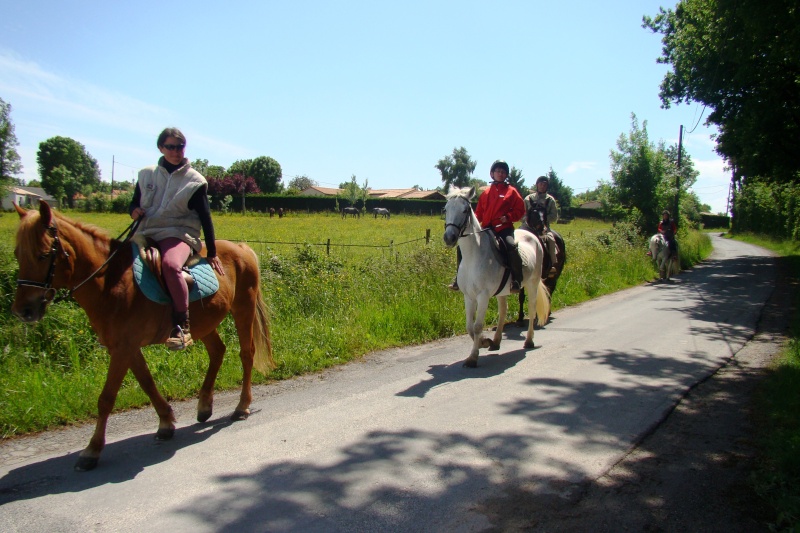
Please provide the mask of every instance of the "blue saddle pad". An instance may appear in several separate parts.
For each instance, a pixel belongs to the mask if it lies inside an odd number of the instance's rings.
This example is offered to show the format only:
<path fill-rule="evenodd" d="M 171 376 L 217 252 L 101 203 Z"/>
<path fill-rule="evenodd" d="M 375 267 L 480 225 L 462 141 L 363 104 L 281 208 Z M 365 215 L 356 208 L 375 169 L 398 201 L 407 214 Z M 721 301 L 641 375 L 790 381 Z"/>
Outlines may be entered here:
<path fill-rule="evenodd" d="M 165 292 L 155 275 L 145 264 L 140 255 L 138 246 L 132 243 L 133 251 L 133 272 L 136 283 L 144 295 L 149 299 L 157 303 L 166 305 L 172 303 L 171 297 Z M 202 258 L 197 264 L 188 269 L 195 282 L 189 289 L 189 301 L 192 302 L 213 295 L 219 288 L 219 282 L 213 269 L 206 258 Z"/>

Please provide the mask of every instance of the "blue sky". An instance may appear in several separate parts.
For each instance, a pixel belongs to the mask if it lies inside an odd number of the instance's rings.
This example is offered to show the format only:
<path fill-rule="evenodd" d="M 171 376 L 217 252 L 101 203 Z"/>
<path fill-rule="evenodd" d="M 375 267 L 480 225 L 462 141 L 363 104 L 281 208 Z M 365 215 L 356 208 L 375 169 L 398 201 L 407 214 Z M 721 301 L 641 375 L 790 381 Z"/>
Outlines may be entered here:
<path fill-rule="evenodd" d="M 151 2 L 0 0 L 0 97 L 10 104 L 26 180 L 38 179 L 36 153 L 40 142 L 57 135 L 75 138 L 98 161 L 104 181 L 134 179 L 139 168 L 157 162 L 156 136 L 166 126 L 180 127 L 188 139 L 186 156 L 226 167 L 238 160 L 269 155 L 282 165 L 285 185 L 294 176 L 305 175 L 324 186 L 336 186 L 353 176 L 373 188 L 435 187 L 442 183 L 435 163 L 462 145 L 477 163 L 475 175 L 486 180 L 492 160 L 503 159 L 521 170 L 528 186 L 551 168 L 578 194 L 609 178 L 609 154 L 620 135 L 630 132 L 632 112 L 646 124 L 651 141 L 676 144 L 681 124 L 685 127 L 684 145 L 701 174 L 693 189 L 714 212 L 725 211 L 730 178 L 709 137 L 717 130 L 703 126 L 707 111 L 695 104 L 661 109 L 657 91 L 668 66 L 656 64 L 661 48 L 660 37 L 640 27 L 643 14 L 655 16 L 661 3 L 647 0 L 553 2 L 527 1 L 408 1 L 389 3 L 370 1 Z"/>

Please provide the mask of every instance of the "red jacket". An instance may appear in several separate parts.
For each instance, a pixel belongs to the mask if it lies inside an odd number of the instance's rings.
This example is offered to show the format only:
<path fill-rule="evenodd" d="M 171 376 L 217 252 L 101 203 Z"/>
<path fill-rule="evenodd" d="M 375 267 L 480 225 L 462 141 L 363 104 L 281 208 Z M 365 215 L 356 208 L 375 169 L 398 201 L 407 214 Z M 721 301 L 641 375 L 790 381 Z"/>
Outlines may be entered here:
<path fill-rule="evenodd" d="M 676 224 L 673 220 L 669 220 L 665 226 L 663 219 L 659 222 L 658 229 L 658 233 L 664 234 L 669 231 L 672 234 L 669 236 L 674 236 L 677 232 L 677 228 Z"/>
<path fill-rule="evenodd" d="M 525 204 L 517 189 L 504 182 L 493 182 L 491 186 L 480 196 L 475 213 L 483 229 L 491 227 L 497 232 L 514 227 L 513 223 L 522 219 L 525 214 Z M 509 221 L 504 223 L 499 220 L 505 215 Z"/>

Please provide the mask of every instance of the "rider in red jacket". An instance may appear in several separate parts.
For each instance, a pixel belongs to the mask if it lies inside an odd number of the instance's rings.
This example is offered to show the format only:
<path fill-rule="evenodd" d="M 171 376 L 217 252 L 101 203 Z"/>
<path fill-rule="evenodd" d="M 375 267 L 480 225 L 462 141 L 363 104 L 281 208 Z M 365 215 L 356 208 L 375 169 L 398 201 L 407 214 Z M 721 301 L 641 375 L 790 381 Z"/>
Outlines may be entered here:
<path fill-rule="evenodd" d="M 677 231 L 677 225 L 671 218 L 670 213 L 667 209 L 662 212 L 662 219 L 658 225 L 658 233 L 662 234 L 668 245 L 671 254 L 674 254 L 677 250 L 677 244 L 675 238 Z"/>
<path fill-rule="evenodd" d="M 522 262 L 514 236 L 514 222 L 520 221 L 525 214 L 525 207 L 523 199 L 517 190 L 506 182 L 509 174 L 509 166 L 505 161 L 497 160 L 491 166 L 490 175 L 493 181 L 490 187 L 480 196 L 475 213 L 483 229 L 490 228 L 506 242 L 507 262 L 512 271 L 511 293 L 519 293 L 522 279 Z M 459 290 L 455 279 L 450 286 L 453 290 Z"/>

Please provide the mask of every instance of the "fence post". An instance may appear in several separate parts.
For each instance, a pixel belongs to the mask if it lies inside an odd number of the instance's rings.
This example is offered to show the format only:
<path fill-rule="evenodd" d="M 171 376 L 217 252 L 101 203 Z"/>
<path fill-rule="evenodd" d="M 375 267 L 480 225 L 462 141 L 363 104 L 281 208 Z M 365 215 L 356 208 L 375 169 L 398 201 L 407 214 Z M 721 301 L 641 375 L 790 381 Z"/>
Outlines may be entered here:
<path fill-rule="evenodd" d="M 425 239 L 426 241 L 426 245 L 428 245 L 430 240 L 430 229 L 426 229 L 426 235 Z"/>
<path fill-rule="evenodd" d="M 329 257 L 330 253 L 330 238 L 327 239 L 326 252 Z"/>

